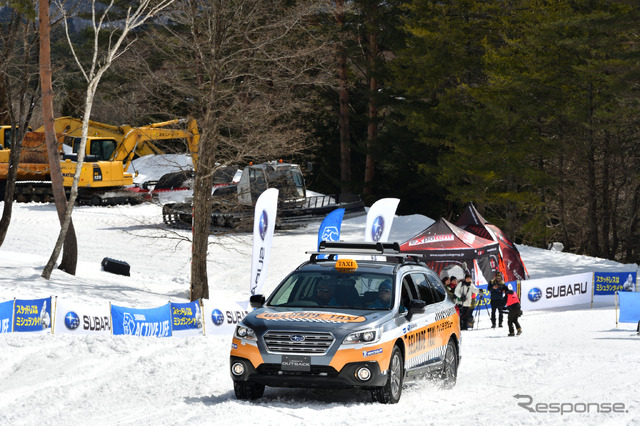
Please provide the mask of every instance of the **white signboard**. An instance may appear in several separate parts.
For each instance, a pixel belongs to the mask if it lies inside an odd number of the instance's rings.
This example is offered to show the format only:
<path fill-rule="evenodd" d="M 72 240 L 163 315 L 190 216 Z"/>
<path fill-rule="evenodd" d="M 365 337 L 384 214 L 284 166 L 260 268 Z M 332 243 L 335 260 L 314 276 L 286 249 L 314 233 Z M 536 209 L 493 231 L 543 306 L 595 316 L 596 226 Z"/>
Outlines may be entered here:
<path fill-rule="evenodd" d="M 248 302 L 236 302 L 216 297 L 212 299 L 203 299 L 203 308 L 205 331 L 205 335 L 233 335 L 237 324 L 250 312 L 251 308 L 247 309 Z"/>
<path fill-rule="evenodd" d="M 532 280 L 525 280 L 521 281 L 521 305 L 523 310 L 535 310 L 590 303 L 592 297 L 593 273 L 587 273 L 551 278 Z"/>
<path fill-rule="evenodd" d="M 109 304 L 104 302 L 101 306 L 94 306 L 73 302 L 68 302 L 62 299 L 57 299 L 54 328 L 54 334 L 60 333 L 83 334 L 112 334 Z"/>

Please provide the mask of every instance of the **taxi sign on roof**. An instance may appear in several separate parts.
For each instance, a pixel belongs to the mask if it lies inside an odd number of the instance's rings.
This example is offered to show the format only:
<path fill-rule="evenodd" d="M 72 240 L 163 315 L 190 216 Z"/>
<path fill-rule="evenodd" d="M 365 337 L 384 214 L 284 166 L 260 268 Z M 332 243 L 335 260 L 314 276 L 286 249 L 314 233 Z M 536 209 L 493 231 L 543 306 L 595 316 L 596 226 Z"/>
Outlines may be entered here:
<path fill-rule="evenodd" d="M 351 259 L 338 259 L 335 265 L 335 269 L 339 271 L 340 272 L 347 273 L 354 272 L 357 270 L 358 266 L 355 260 Z"/>

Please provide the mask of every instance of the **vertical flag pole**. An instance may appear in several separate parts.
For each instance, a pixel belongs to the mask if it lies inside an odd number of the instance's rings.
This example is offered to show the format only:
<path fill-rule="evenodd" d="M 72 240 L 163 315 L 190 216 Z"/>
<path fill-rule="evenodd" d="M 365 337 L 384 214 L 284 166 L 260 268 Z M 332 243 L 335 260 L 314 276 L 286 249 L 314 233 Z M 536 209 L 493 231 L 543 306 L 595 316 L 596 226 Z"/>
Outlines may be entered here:
<path fill-rule="evenodd" d="M 616 328 L 618 328 L 618 293 L 616 290 L 615 295 L 615 310 L 616 324 Z"/>
<path fill-rule="evenodd" d="M 11 323 L 11 332 L 14 332 L 15 320 L 15 306 L 16 298 L 14 297 L 12 312 Z"/>
<path fill-rule="evenodd" d="M 54 305 L 54 307 L 52 313 L 51 330 L 51 334 L 54 334 L 55 326 L 56 322 L 57 306 L 57 296 L 55 296 Z"/>
<path fill-rule="evenodd" d="M 204 309 L 203 300 L 201 297 L 198 301 L 200 308 L 202 319 L 202 327 L 203 335 L 206 335 L 206 331 L 205 327 L 206 322 L 204 314 Z"/>
<path fill-rule="evenodd" d="M 592 287 L 591 304 L 591 310 L 593 307 L 594 298 L 595 288 L 595 284 L 596 286 L 595 279 L 595 270 L 592 275 Z"/>

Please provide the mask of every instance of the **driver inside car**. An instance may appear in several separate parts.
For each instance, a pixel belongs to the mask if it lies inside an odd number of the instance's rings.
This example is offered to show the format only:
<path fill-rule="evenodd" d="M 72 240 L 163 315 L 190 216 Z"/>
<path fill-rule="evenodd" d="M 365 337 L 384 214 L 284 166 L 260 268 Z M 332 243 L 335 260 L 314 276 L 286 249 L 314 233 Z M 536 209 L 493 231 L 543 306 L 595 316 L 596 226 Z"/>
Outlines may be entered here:
<path fill-rule="evenodd" d="M 376 300 L 368 308 L 375 309 L 384 309 L 390 307 L 391 297 L 391 280 L 385 280 L 379 285 L 378 290 L 378 296 Z"/>
<path fill-rule="evenodd" d="M 313 300 L 317 302 L 319 306 L 336 306 L 337 302 L 334 296 L 333 291 L 330 286 L 327 279 L 321 281 L 318 285 L 316 289 L 316 294 Z"/>

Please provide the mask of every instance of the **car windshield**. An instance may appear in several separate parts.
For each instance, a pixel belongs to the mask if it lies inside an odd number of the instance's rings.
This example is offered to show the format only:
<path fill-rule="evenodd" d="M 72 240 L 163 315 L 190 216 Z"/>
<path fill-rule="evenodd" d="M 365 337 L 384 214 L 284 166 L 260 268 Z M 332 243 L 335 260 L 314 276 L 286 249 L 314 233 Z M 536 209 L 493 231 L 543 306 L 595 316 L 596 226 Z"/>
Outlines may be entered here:
<path fill-rule="evenodd" d="M 393 276 L 387 274 L 360 272 L 350 273 L 311 271 L 296 271 L 285 280 L 274 292 L 266 305 L 274 307 L 326 307 L 344 309 L 358 309 L 389 310 L 393 304 L 394 294 Z"/>

